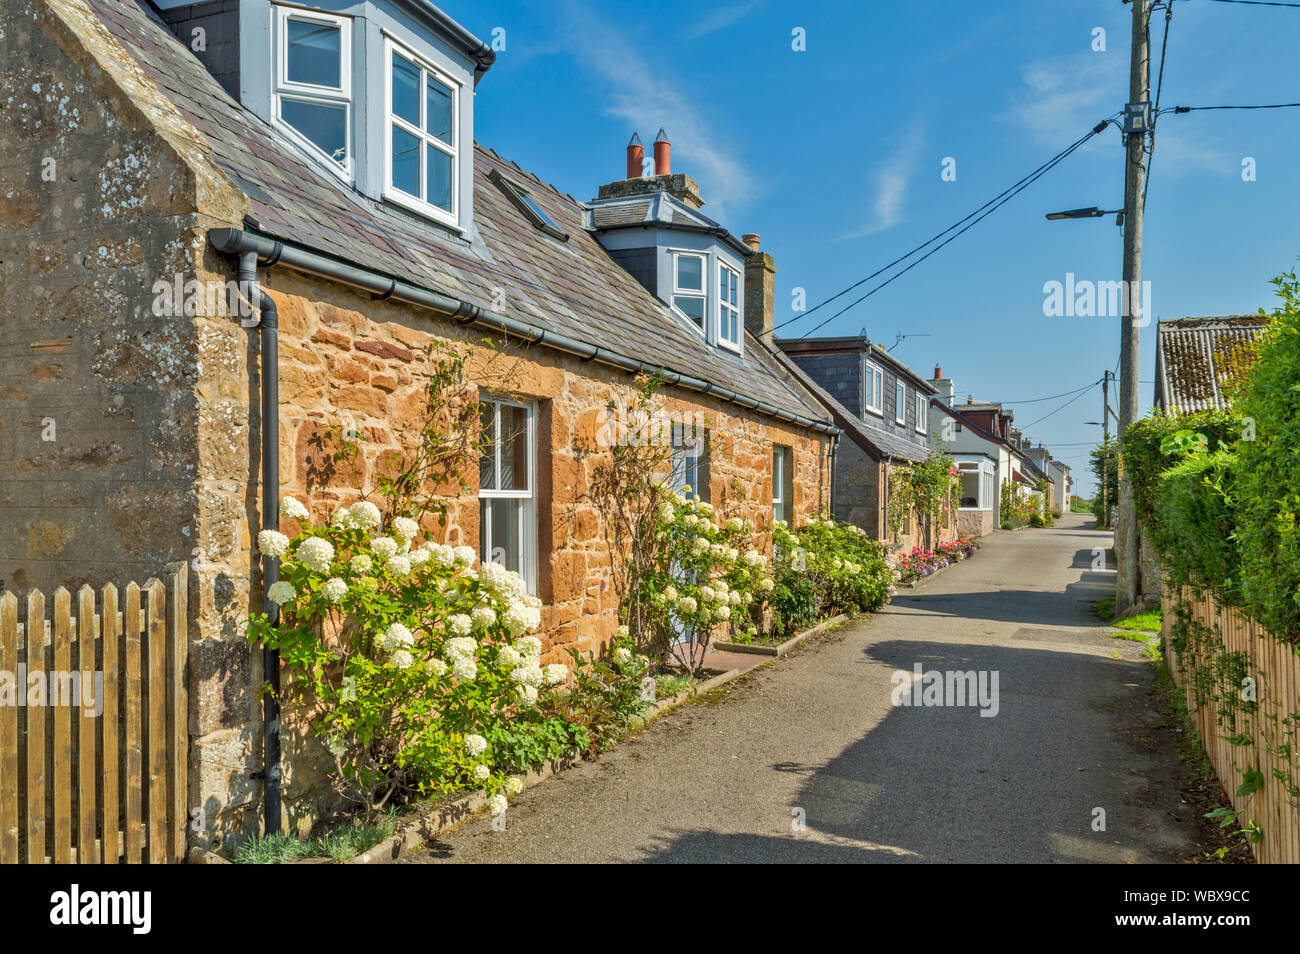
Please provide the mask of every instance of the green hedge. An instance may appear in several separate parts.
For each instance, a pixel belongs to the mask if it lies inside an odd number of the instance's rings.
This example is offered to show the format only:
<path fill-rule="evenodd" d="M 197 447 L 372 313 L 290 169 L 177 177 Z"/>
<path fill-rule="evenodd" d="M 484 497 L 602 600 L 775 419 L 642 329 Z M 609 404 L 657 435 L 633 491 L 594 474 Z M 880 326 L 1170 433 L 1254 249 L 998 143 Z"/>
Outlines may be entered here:
<path fill-rule="evenodd" d="M 1229 410 L 1213 410 L 1184 415 L 1171 415 L 1157 410 L 1147 417 L 1130 425 L 1121 442 L 1125 470 L 1133 490 L 1135 510 L 1138 519 L 1154 539 L 1157 531 L 1157 496 L 1162 473 L 1180 459 L 1161 453 L 1161 442 L 1183 429 L 1204 434 L 1212 451 L 1230 446 L 1243 432 L 1240 414 Z"/>
<path fill-rule="evenodd" d="M 1237 446 L 1240 464 L 1237 537 L 1241 553 L 1243 593 L 1247 610 L 1279 638 L 1295 643 L 1300 637 L 1300 463 L 1300 285 L 1294 272 L 1275 280 L 1283 306 L 1275 310 L 1270 326 L 1258 346 L 1258 356 L 1237 406 L 1245 421 L 1254 425 L 1254 440 L 1242 439 Z"/>
<path fill-rule="evenodd" d="M 1216 452 L 1193 454 L 1163 473 L 1159 479 L 1153 525 L 1147 528 L 1159 553 L 1166 578 L 1176 585 L 1192 584 L 1217 590 L 1227 602 L 1236 602 L 1241 560 L 1234 540 L 1233 485 L 1237 460 L 1232 451 L 1222 450 Z"/>

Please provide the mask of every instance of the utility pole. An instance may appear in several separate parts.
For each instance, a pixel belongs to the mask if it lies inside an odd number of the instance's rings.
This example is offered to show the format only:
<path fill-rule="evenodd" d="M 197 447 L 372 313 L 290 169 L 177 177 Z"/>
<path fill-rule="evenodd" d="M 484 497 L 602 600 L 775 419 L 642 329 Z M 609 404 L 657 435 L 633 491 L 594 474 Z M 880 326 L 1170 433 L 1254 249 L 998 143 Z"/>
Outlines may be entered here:
<path fill-rule="evenodd" d="M 1122 326 L 1118 439 L 1122 439 L 1127 429 L 1139 417 L 1138 372 L 1140 332 L 1139 317 L 1149 307 L 1141 299 L 1141 265 L 1143 210 L 1146 170 L 1146 141 L 1150 125 L 1149 24 L 1150 0 L 1132 0 L 1131 58 L 1129 103 L 1125 113 L 1126 165 L 1123 278 L 1127 311 L 1121 318 Z M 1139 571 L 1138 562 L 1138 535 L 1132 490 L 1120 456 L 1118 516 L 1116 531 L 1117 574 L 1115 612 L 1120 615 L 1136 606 Z M 1144 116 L 1135 108 L 1146 103 Z"/>
<path fill-rule="evenodd" d="M 1109 526 L 1109 504 L 1107 490 L 1107 460 L 1109 452 L 1109 420 L 1110 408 L 1108 395 L 1110 370 L 1105 370 L 1103 380 L 1103 420 L 1104 438 L 1103 442 L 1101 494 L 1102 498 L 1102 527 Z"/>

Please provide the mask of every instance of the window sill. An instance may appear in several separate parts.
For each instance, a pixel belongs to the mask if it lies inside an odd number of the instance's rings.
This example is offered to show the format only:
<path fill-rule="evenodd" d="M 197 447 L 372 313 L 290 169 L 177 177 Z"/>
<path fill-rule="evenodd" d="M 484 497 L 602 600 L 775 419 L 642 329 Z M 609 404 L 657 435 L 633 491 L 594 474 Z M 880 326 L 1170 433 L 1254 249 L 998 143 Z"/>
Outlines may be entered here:
<path fill-rule="evenodd" d="M 393 188 L 385 188 L 381 194 L 384 201 L 397 205 L 430 221 L 462 234 L 467 229 L 459 221 L 457 216 L 446 211 Z"/>

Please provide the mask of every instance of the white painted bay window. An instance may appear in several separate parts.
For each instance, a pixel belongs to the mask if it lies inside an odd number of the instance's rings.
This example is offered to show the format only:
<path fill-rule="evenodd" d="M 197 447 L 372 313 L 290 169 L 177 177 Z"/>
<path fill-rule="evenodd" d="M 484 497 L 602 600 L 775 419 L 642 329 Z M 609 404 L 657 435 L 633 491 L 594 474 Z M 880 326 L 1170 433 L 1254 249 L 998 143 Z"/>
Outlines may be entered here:
<path fill-rule="evenodd" d="M 353 152 L 351 145 L 351 87 L 350 18 L 276 5 L 274 23 L 275 65 L 272 109 L 277 123 L 288 136 L 307 150 L 325 158 L 327 167 L 346 178 L 352 174 Z"/>
<path fill-rule="evenodd" d="M 686 252 L 673 252 L 673 282 L 672 305 L 682 314 L 703 334 L 706 330 L 706 259 L 705 255 Z"/>
<path fill-rule="evenodd" d="M 742 332 L 740 302 L 741 275 L 738 271 L 721 262 L 719 262 L 719 325 L 718 344 L 736 351 L 741 350 L 741 338 Z"/>
<path fill-rule="evenodd" d="M 480 461 L 480 556 L 483 561 L 497 562 L 522 575 L 532 593 L 536 591 L 537 542 L 536 477 L 536 410 L 534 406 L 501 399 L 485 399 L 483 403 L 481 423 L 483 451 Z"/>
<path fill-rule="evenodd" d="M 384 197 L 451 226 L 458 225 L 457 192 L 457 108 L 459 84 L 400 45 L 389 39 L 386 43 L 387 120 L 385 134 L 386 164 Z"/>

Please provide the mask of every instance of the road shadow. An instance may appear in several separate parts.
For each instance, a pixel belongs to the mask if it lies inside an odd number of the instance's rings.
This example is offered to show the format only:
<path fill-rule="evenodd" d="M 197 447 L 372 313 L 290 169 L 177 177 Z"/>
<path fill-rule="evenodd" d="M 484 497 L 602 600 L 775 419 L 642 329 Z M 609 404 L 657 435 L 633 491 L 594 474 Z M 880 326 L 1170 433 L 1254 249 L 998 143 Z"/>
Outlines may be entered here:
<path fill-rule="evenodd" d="M 1152 671 L 1143 663 L 1037 649 L 897 640 L 866 647 L 864 656 L 893 670 L 987 671 L 999 673 L 997 715 L 983 718 L 976 707 L 895 707 L 880 723 L 830 761 L 817 765 L 774 764 L 772 770 L 808 776 L 787 811 L 800 811 L 807 830 L 799 832 L 793 815 L 789 833 L 727 834 L 714 831 L 678 832 L 658 838 L 645 862 L 880 863 L 1110 863 L 1175 860 L 1188 845 L 1183 829 L 1170 829 L 1166 802 L 1178 807 L 1177 767 L 1172 739 L 1155 760 L 1136 745 L 1126 727 L 1149 717 L 1147 693 Z M 1104 808 L 1106 831 L 1093 831 L 1096 808 Z"/>
<path fill-rule="evenodd" d="M 1068 584 L 1063 591 L 1001 589 L 972 592 L 944 593 L 900 593 L 890 602 L 890 616 L 905 615 L 959 618 L 966 620 L 984 620 L 1048 626 L 1082 626 L 1103 624 L 1092 608 L 1096 600 L 1113 592 L 1114 573 L 1084 573 L 1078 582 Z"/>

